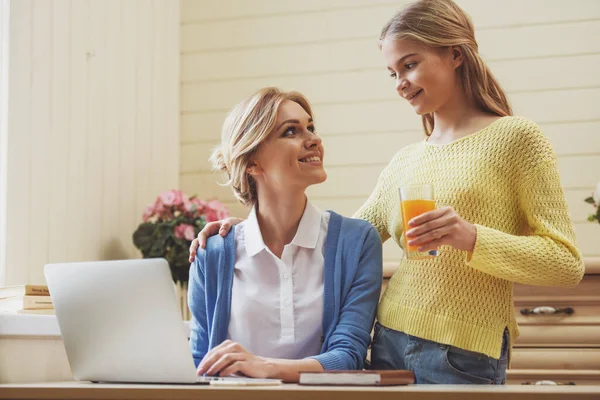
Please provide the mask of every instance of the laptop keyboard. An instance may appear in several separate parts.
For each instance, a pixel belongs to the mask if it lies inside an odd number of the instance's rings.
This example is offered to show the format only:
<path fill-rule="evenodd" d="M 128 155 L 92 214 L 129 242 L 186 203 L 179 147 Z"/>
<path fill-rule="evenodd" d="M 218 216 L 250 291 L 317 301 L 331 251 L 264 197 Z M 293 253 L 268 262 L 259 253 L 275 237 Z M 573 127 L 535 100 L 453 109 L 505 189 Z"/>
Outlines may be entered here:
<path fill-rule="evenodd" d="M 223 377 L 213 376 L 198 376 L 196 380 L 196 383 L 204 383 L 208 384 L 212 381 L 224 380 L 224 378 Z"/>

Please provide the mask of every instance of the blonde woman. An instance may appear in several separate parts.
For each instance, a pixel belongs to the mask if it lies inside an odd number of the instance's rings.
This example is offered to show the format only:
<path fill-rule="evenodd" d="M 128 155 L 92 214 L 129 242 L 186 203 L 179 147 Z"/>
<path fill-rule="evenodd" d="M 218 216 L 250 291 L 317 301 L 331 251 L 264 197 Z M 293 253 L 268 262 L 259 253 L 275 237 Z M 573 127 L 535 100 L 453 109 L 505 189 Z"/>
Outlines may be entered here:
<path fill-rule="evenodd" d="M 422 252 L 440 249 L 438 257 L 421 260 L 404 259 L 390 281 L 379 304 L 372 348 L 372 367 L 379 369 L 408 369 L 414 371 L 418 383 L 504 384 L 510 349 L 518 335 L 512 297 L 513 283 L 573 287 L 582 279 L 584 268 L 565 201 L 552 147 L 535 123 L 513 115 L 505 93 L 480 56 L 470 17 L 451 0 L 423 0 L 412 3 L 391 18 L 381 32 L 380 47 L 398 95 L 410 103 L 423 121 L 426 139 L 400 150 L 381 174 L 373 194 L 354 216 L 374 224 L 384 241 L 391 237 L 402 247 L 405 237 Z M 410 229 L 404 233 L 399 208 L 398 186 L 432 183 L 438 208 L 409 221 Z M 199 237 L 226 231 L 235 219 L 217 222 L 206 227 Z"/>
<path fill-rule="evenodd" d="M 375 228 L 365 221 L 343 217 L 331 211 L 321 211 L 307 201 L 305 191 L 309 185 L 322 183 L 327 177 L 323 166 L 324 148 L 316 131 L 310 104 L 301 94 L 266 87 L 233 108 L 224 123 L 221 144 L 210 157 L 215 168 L 226 173 L 235 196 L 251 210 L 247 220 L 234 227 L 225 237 L 217 236 L 209 238 L 205 249 L 198 252 L 191 267 L 189 286 L 189 306 L 192 314 L 190 344 L 199 374 L 226 376 L 236 374 L 260 378 L 279 378 L 289 382 L 298 381 L 300 371 L 363 369 L 381 286 L 382 272 L 382 254 L 380 237 Z"/>

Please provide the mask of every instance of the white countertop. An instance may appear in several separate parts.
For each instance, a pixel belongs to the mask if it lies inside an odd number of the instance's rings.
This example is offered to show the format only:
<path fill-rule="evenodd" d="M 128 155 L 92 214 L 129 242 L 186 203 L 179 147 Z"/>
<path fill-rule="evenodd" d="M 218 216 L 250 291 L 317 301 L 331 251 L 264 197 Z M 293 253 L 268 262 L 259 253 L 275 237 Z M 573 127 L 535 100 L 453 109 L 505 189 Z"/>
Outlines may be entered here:
<path fill-rule="evenodd" d="M 58 322 L 55 315 L 43 315 L 21 314 L 0 312 L 0 337 L 5 336 L 35 336 L 54 337 L 58 338 L 61 337 Z M 189 321 L 183 321 L 187 332 L 189 332 Z"/>
<path fill-rule="evenodd" d="M 26 314 L 6 313 L 2 312 L 0 315 L 0 336 L 37 336 L 60 337 L 60 330 L 55 315 L 36 315 Z"/>

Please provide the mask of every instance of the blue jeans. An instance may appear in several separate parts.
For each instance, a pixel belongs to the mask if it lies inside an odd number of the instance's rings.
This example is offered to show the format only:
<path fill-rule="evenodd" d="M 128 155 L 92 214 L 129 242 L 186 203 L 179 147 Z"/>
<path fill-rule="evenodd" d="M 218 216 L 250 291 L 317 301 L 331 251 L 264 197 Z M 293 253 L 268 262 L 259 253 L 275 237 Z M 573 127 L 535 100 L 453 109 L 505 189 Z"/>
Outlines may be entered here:
<path fill-rule="evenodd" d="M 417 384 L 504 384 L 506 380 L 506 372 L 508 361 L 508 354 L 509 338 L 508 329 L 504 332 L 500 359 L 496 359 L 483 354 L 464 350 L 451 345 L 447 345 L 423 339 L 390 329 L 376 322 L 371 351 L 371 369 L 400 369 L 414 371 Z"/>

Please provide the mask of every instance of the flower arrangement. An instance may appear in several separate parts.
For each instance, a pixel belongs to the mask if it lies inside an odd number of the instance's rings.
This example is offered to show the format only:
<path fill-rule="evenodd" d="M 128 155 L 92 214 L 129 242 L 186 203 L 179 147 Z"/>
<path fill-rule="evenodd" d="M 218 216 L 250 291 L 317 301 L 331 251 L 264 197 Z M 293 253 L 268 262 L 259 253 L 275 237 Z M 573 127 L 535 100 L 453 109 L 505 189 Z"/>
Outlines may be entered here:
<path fill-rule="evenodd" d="M 600 182 L 596 187 L 595 191 L 591 197 L 585 199 L 586 202 L 592 204 L 596 210 L 595 213 L 589 215 L 588 218 L 589 221 L 592 222 L 596 221 L 600 223 Z"/>
<path fill-rule="evenodd" d="M 229 217 L 229 213 L 224 204 L 216 200 L 208 201 L 199 200 L 196 196 L 189 197 L 180 190 L 171 190 L 162 193 L 157 197 L 154 203 L 147 206 L 142 216 L 143 222 L 133 234 L 133 241 L 136 247 L 141 251 L 144 258 L 152 258 L 163 257 L 168 261 L 174 282 L 187 283 L 189 276 L 189 267 L 188 254 L 191 242 L 206 223 Z"/>

